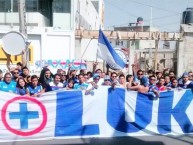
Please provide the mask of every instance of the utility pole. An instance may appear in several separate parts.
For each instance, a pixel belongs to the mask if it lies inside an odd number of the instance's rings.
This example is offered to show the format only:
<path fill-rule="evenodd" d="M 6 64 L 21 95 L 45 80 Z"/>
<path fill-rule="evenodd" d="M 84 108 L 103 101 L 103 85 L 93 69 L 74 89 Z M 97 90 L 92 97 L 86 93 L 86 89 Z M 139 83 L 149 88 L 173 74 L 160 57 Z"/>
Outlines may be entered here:
<path fill-rule="evenodd" d="M 26 18 L 26 13 L 25 4 L 25 0 L 18 0 L 18 5 L 19 21 L 19 30 L 21 34 L 23 34 L 26 39 L 27 37 L 27 33 Z M 27 66 L 28 68 L 29 54 L 28 44 L 26 44 L 26 47 L 22 54 L 22 62 L 23 66 Z"/>
<path fill-rule="evenodd" d="M 157 68 L 157 64 L 158 58 L 157 57 L 158 53 L 159 41 L 160 40 L 155 40 L 155 61 L 154 68 L 156 72 Z"/>

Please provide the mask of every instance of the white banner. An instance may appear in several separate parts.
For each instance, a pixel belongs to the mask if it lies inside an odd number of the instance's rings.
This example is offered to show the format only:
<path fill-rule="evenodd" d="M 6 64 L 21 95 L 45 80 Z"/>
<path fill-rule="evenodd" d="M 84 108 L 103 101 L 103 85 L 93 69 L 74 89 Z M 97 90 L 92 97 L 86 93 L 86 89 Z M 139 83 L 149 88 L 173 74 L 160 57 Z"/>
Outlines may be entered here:
<path fill-rule="evenodd" d="M 78 91 L 68 91 L 62 90 L 55 92 L 45 93 L 42 97 L 37 98 L 22 96 L 18 96 L 8 93 L 0 92 L 1 119 L 0 120 L 0 142 L 22 141 L 33 140 L 67 139 L 72 138 L 104 137 L 127 136 L 135 136 L 159 134 L 166 135 L 176 135 L 191 134 L 193 131 L 192 121 L 193 123 L 193 117 L 192 113 L 193 105 L 192 101 L 193 95 L 191 90 L 186 90 L 162 92 L 159 99 L 152 98 L 148 95 L 122 89 L 121 88 L 113 89 L 101 86 L 90 95 L 84 95 L 84 92 Z"/>

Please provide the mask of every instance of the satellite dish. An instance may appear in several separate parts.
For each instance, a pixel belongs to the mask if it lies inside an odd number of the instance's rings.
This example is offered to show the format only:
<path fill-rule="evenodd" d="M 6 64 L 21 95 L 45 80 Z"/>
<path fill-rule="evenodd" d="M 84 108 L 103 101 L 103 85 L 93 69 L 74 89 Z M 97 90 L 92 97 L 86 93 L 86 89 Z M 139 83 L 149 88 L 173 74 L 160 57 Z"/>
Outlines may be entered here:
<path fill-rule="evenodd" d="M 26 43 L 25 39 L 23 35 L 17 32 L 13 31 L 11 32 L 10 32 L 4 35 L 2 39 L 3 49 L 7 54 L 14 55 L 20 55 L 22 52 L 26 47 Z"/>

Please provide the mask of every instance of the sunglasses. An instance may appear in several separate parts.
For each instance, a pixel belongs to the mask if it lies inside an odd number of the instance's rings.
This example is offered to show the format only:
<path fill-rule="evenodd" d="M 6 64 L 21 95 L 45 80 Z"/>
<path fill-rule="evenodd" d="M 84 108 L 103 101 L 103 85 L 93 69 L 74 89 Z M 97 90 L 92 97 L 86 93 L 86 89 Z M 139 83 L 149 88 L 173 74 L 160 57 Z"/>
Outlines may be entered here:
<path fill-rule="evenodd" d="M 110 79 L 106 79 L 103 81 L 110 81 Z"/>
<path fill-rule="evenodd" d="M 141 73 L 137 74 L 140 75 L 144 75 Z"/>
<path fill-rule="evenodd" d="M 19 72 L 14 72 L 14 74 L 19 74 Z"/>

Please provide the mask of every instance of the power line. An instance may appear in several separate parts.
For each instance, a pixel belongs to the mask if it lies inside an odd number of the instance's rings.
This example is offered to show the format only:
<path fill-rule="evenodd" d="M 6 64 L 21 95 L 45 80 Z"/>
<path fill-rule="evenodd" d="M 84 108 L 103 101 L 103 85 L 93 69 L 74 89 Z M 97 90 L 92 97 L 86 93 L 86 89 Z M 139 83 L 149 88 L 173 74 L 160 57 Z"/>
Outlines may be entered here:
<path fill-rule="evenodd" d="M 181 14 L 178 12 L 177 12 L 166 9 L 155 6 L 147 4 L 146 4 L 132 0 L 128 0 L 128 1 L 142 5 L 149 7 L 155 8 L 160 10 L 169 12 L 177 14 Z"/>
<path fill-rule="evenodd" d="M 122 12 L 126 13 L 135 18 L 137 18 L 140 16 L 137 16 L 133 14 L 132 14 L 116 5 L 111 3 L 112 2 L 106 1 L 107 3 L 114 7 L 118 9 Z M 162 16 L 158 17 L 152 18 L 152 20 L 161 19 L 175 16 L 180 15 L 183 13 L 178 13 L 171 11 L 176 14 Z M 152 7 L 166 11 L 170 11 L 162 8 L 156 7 L 146 4 L 145 4 L 131 0 L 129 0 L 129 1 L 138 3 L 142 5 L 149 6 L 147 7 Z M 124 23 L 120 24 L 107 26 L 109 29 L 109 27 L 112 28 L 118 26 L 129 25 L 129 23 Z M 168 25 L 167 26 L 176 24 L 176 21 L 175 23 L 173 22 L 171 23 L 167 24 L 169 25 L 165 24 L 163 25 Z M 164 26 L 162 25 L 156 25 L 162 28 L 166 28 L 167 29 L 166 27 L 162 27 Z M 149 19 L 145 20 L 144 21 L 144 22 L 148 22 L 151 20 Z M 154 26 L 156 26 L 155 23 Z"/>
<path fill-rule="evenodd" d="M 107 3 L 114 7 L 118 9 L 122 12 L 124 12 L 128 14 L 133 17 L 137 18 L 139 16 L 133 15 L 135 14 L 129 13 L 129 12 L 124 10 L 124 9 L 121 8 L 116 5 L 113 4 L 108 1 L 106 1 Z"/>
<path fill-rule="evenodd" d="M 171 17 L 179 15 L 180 14 L 175 14 L 171 15 L 167 15 L 158 17 L 152 18 L 152 20 L 157 20 L 158 19 Z M 121 26 L 128 25 L 130 24 L 128 23 L 123 23 L 121 24 L 111 25 L 107 27 Z M 149 22 L 150 19 L 146 19 L 148 20 L 145 20 L 145 22 Z"/>

